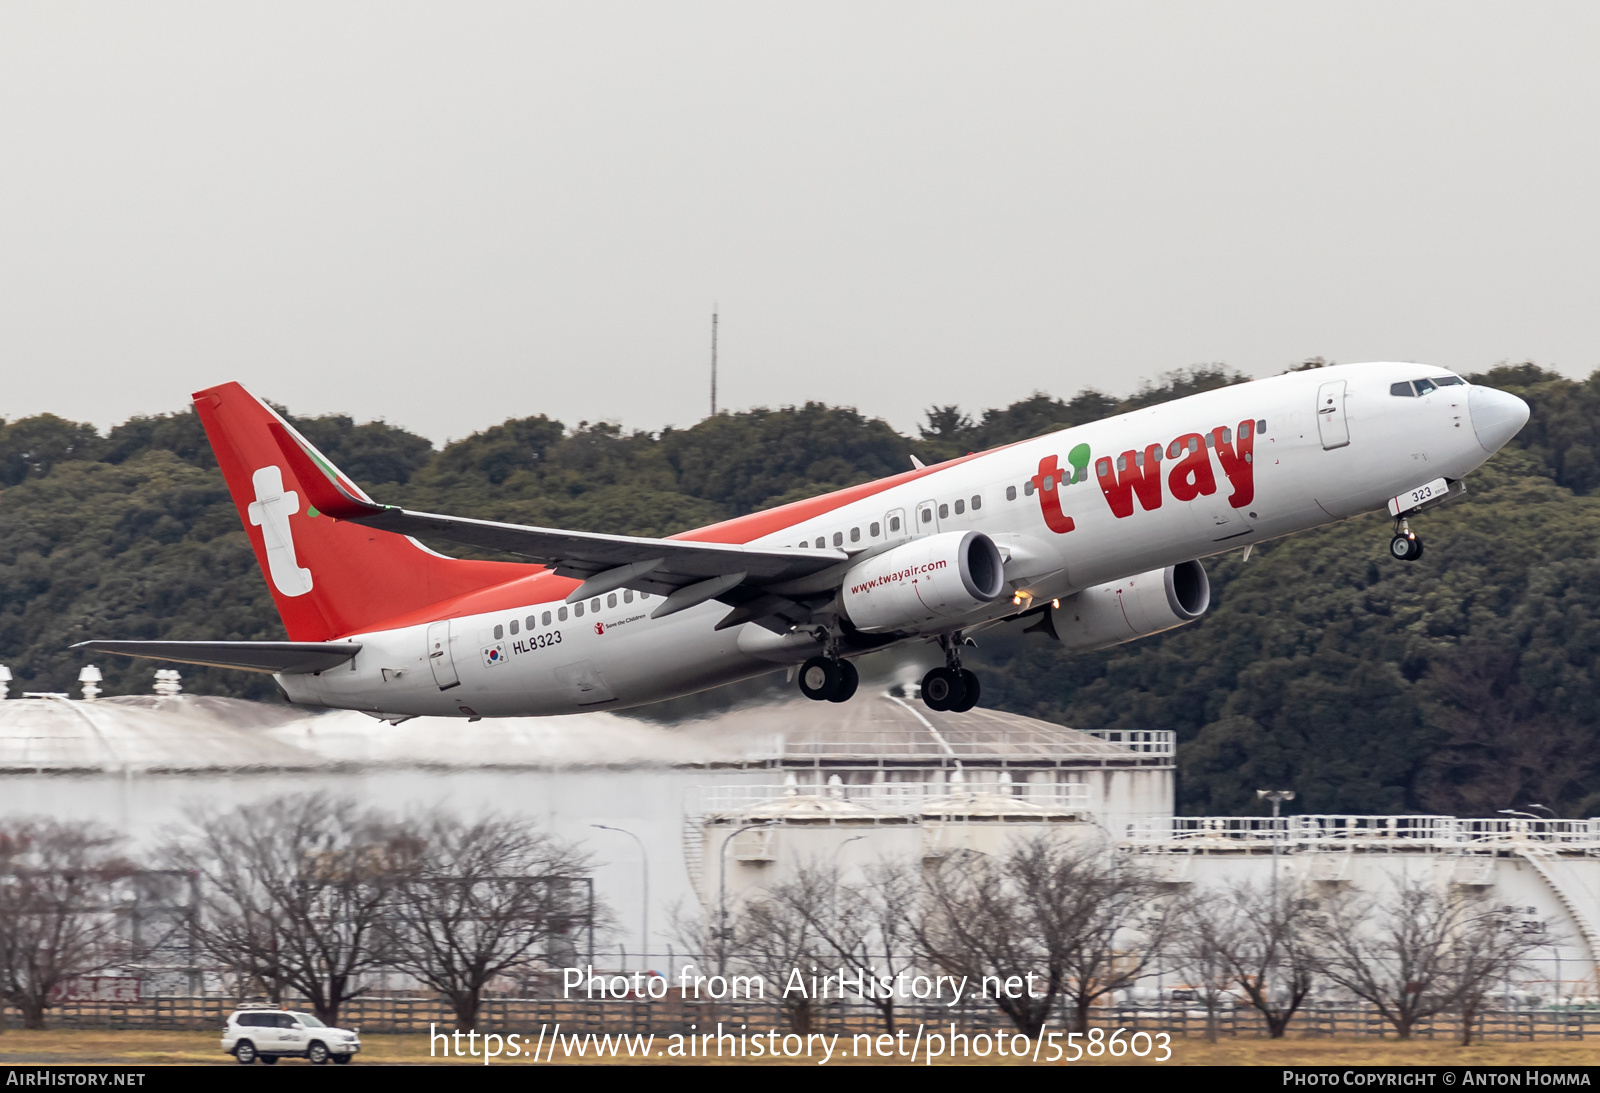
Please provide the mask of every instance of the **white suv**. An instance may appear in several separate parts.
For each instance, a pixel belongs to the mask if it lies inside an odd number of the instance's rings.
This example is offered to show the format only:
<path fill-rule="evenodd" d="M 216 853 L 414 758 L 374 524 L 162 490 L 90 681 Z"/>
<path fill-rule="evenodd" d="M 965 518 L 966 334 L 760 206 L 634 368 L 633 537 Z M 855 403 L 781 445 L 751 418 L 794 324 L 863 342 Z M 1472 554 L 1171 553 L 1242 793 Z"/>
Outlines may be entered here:
<path fill-rule="evenodd" d="M 223 1051 L 234 1055 L 239 1063 L 248 1065 L 259 1059 L 264 1064 L 274 1064 L 283 1056 L 304 1057 L 314 1064 L 326 1064 L 330 1058 L 336 1063 L 348 1064 L 360 1049 L 358 1033 L 326 1026 L 313 1015 L 266 1006 L 241 1008 L 230 1016 L 221 1041 Z"/>

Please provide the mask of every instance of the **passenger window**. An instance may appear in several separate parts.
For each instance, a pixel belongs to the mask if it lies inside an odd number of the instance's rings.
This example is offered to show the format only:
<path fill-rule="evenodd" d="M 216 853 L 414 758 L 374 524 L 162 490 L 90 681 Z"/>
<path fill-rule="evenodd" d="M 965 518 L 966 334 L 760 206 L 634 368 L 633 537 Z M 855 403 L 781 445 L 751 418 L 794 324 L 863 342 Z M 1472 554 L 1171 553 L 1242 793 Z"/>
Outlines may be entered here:
<path fill-rule="evenodd" d="M 869 529 L 869 535 L 874 538 L 879 537 L 881 530 L 879 522 L 871 522 Z"/>
<path fill-rule="evenodd" d="M 504 636 L 504 627 L 501 625 L 496 625 L 493 629 L 493 635 L 495 640 L 501 640 Z"/>
<path fill-rule="evenodd" d="M 1031 479 L 1028 479 L 1023 486 L 1023 491 L 1025 496 L 1031 496 L 1035 493 L 1034 485 Z"/>
<path fill-rule="evenodd" d="M 640 597 L 641 601 L 651 599 L 651 594 L 647 592 L 641 592 Z"/>
<path fill-rule="evenodd" d="M 1241 441 L 1249 439 L 1251 435 L 1251 422 L 1241 422 L 1239 428 L 1239 437 Z"/>
<path fill-rule="evenodd" d="M 634 591 L 630 589 L 625 589 L 623 595 L 623 602 L 626 604 L 632 603 L 634 599 Z"/>
<path fill-rule="evenodd" d="M 1260 419 L 1255 424 L 1256 431 L 1258 435 L 1266 430 L 1267 426 L 1265 419 Z"/>
<path fill-rule="evenodd" d="M 1223 443 L 1232 444 L 1232 429 L 1224 427 L 1220 430 L 1221 434 L 1221 440 Z"/>
<path fill-rule="evenodd" d="M 617 606 L 618 600 L 617 594 L 613 592 L 607 596 L 607 607 L 614 608 Z"/>
<path fill-rule="evenodd" d="M 958 499 L 954 503 L 954 510 L 957 515 L 963 514 L 965 510 L 965 505 L 963 500 Z"/>
<path fill-rule="evenodd" d="M 550 626 L 552 619 L 551 612 L 545 611 L 542 615 L 542 626 Z"/>
<path fill-rule="evenodd" d="M 949 517 L 949 508 L 947 504 L 942 503 L 938 506 L 939 510 L 939 515 L 942 520 Z"/>
<path fill-rule="evenodd" d="M 514 636 L 519 633 L 520 625 L 517 620 L 512 620 L 509 624 L 509 633 Z"/>
<path fill-rule="evenodd" d="M 981 495 L 974 495 L 971 499 L 971 508 L 976 511 L 982 508 L 982 500 Z"/>
<path fill-rule="evenodd" d="M 899 517 L 893 517 L 890 521 L 890 531 L 891 533 L 900 531 L 901 526 L 901 521 Z"/>
<path fill-rule="evenodd" d="M 582 618 L 585 612 L 585 606 L 581 601 L 573 604 L 573 612 L 575 617 Z"/>
<path fill-rule="evenodd" d="M 840 547 L 843 543 L 843 532 L 834 532 L 832 538 L 834 547 Z"/>
<path fill-rule="evenodd" d="M 815 548 L 822 549 L 825 547 L 825 539 L 819 536 L 815 541 Z"/>
<path fill-rule="evenodd" d="M 1016 498 L 1016 486 L 1008 486 L 1006 492 L 1006 497 L 1008 501 L 1014 501 Z"/>
<path fill-rule="evenodd" d="M 1398 382 L 1391 385 L 1390 390 L 1391 396 L 1398 397 L 1415 397 L 1415 392 L 1409 382 Z"/>
<path fill-rule="evenodd" d="M 563 622 L 568 619 L 568 608 L 565 606 L 561 606 L 558 610 L 557 616 L 558 620 Z"/>
<path fill-rule="evenodd" d="M 922 509 L 920 512 L 920 518 L 923 523 L 928 523 L 932 521 L 933 514 L 931 509 Z"/>
<path fill-rule="evenodd" d="M 597 612 L 600 610 L 601 602 L 599 597 L 595 597 L 590 602 L 590 610 L 593 612 Z"/>
<path fill-rule="evenodd" d="M 860 531 L 859 527 L 852 527 L 850 530 L 850 540 L 852 543 L 860 541 Z"/>
<path fill-rule="evenodd" d="M 1126 471 L 1127 467 L 1126 455 L 1118 455 L 1116 463 L 1116 467 L 1119 472 Z"/>

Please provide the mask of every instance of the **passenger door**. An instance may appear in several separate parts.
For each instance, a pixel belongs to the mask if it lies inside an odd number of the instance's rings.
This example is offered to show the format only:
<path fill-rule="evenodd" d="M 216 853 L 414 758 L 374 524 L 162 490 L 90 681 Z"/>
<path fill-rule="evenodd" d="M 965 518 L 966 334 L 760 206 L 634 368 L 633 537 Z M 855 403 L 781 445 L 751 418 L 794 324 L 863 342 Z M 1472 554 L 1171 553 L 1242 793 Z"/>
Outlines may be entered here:
<path fill-rule="evenodd" d="M 1317 398 L 1317 418 L 1322 447 L 1326 450 L 1346 446 L 1350 443 L 1345 411 L 1346 380 L 1325 382 L 1319 386 Z"/>
<path fill-rule="evenodd" d="M 912 532 L 913 537 L 931 534 L 938 532 L 937 507 L 935 500 L 928 500 L 917 504 L 915 511 L 916 524 Z"/>
<path fill-rule="evenodd" d="M 449 689 L 458 685 L 459 680 L 453 660 L 450 641 L 450 622 L 447 620 L 430 624 L 427 631 L 427 653 L 433 676 L 440 690 Z"/>

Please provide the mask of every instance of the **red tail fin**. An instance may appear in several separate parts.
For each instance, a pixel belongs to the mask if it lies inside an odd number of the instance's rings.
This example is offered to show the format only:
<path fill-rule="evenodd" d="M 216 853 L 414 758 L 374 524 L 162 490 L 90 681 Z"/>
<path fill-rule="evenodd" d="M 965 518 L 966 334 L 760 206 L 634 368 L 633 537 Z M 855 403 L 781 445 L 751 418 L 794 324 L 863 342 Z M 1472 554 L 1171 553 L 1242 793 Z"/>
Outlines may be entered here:
<path fill-rule="evenodd" d="M 195 405 L 291 641 L 322 641 L 374 628 L 387 619 L 467 592 L 526 576 L 536 568 L 520 564 L 450 559 L 430 551 L 409 538 L 331 519 L 310 506 L 311 489 L 301 483 L 272 433 L 275 427 L 289 431 L 345 491 L 365 501 L 367 496 L 280 417 L 236 382 L 195 393 Z"/>

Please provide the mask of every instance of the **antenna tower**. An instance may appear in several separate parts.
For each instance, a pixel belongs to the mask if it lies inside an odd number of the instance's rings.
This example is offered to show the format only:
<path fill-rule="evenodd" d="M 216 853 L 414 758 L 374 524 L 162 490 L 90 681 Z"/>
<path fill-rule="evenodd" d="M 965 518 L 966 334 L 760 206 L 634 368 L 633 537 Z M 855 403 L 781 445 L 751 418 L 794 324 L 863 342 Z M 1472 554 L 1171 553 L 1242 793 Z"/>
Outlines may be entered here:
<path fill-rule="evenodd" d="M 711 374 L 710 397 L 710 413 L 713 418 L 717 412 L 717 349 L 718 317 L 717 306 L 714 302 L 711 332 Z"/>

